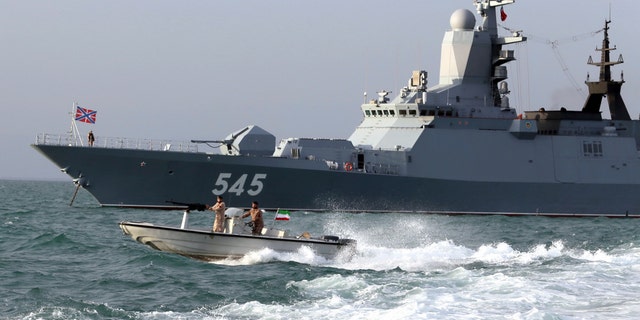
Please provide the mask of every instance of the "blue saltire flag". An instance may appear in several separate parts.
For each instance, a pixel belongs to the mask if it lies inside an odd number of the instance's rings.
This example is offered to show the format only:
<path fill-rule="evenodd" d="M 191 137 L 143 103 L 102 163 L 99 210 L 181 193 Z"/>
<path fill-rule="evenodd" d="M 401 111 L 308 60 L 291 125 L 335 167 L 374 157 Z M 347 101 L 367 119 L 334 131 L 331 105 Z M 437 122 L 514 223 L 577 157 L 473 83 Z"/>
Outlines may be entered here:
<path fill-rule="evenodd" d="M 77 106 L 76 109 L 75 120 L 81 122 L 95 124 L 96 120 L 97 111 L 93 110 L 91 110 Z"/>

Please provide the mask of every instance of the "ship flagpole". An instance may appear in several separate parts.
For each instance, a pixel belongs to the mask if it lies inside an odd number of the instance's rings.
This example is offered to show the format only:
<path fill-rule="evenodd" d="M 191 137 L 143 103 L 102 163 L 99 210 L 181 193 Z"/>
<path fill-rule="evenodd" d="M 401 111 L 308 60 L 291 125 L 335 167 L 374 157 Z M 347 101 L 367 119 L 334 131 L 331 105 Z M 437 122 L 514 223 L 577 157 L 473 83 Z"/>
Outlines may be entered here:
<path fill-rule="evenodd" d="M 76 104 L 77 103 L 73 102 L 72 107 L 72 109 L 69 115 L 70 115 L 71 124 L 69 132 L 69 144 L 75 143 L 75 118 L 74 120 L 75 108 Z"/>
<path fill-rule="evenodd" d="M 83 143 L 80 134 L 79 135 L 79 130 L 76 123 L 76 117 L 75 117 L 77 106 L 77 102 L 74 102 L 72 107 L 71 118 L 71 131 L 73 140 L 73 144 L 76 145 L 78 144 L 78 139 L 80 142 L 80 146 L 83 146 Z"/>

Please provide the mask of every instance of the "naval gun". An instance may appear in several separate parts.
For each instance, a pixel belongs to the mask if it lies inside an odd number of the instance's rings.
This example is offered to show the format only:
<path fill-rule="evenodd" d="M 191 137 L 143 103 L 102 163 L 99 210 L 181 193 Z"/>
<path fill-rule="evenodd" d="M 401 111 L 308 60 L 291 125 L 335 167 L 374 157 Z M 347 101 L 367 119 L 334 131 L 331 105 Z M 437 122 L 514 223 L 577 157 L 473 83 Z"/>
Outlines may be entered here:
<path fill-rule="evenodd" d="M 191 140 L 192 143 L 203 143 L 213 148 L 219 148 L 220 153 L 224 155 L 235 155 L 268 156 L 272 155 L 275 149 L 275 136 L 263 129 L 255 125 L 251 125 L 246 127 L 228 135 L 224 140 Z M 217 147 L 210 144 L 215 143 L 219 144 Z"/>

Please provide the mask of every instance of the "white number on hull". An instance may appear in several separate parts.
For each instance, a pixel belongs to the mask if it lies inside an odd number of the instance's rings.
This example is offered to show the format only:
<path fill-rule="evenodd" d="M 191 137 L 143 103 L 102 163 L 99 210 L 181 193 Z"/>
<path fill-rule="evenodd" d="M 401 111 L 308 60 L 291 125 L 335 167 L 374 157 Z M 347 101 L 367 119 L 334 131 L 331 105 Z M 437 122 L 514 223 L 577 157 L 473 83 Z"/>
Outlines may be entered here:
<path fill-rule="evenodd" d="M 262 173 L 259 173 L 255 174 L 253 179 L 250 185 L 253 187 L 254 185 L 256 189 L 251 189 L 247 191 L 248 194 L 252 196 L 256 196 L 256 195 L 260 194 L 263 188 L 263 184 L 262 179 L 266 179 L 267 175 Z"/>
<path fill-rule="evenodd" d="M 248 174 L 243 174 L 234 182 L 230 186 L 229 184 L 232 180 L 232 173 L 220 173 L 215 183 L 216 188 L 212 189 L 212 193 L 215 195 L 221 195 L 227 192 L 234 193 L 238 196 L 242 195 L 246 191 L 250 196 L 255 196 L 261 193 L 263 189 L 264 185 L 262 180 L 266 179 L 267 174 L 259 173 L 255 174 L 249 185 L 249 189 L 245 190 L 245 185 L 247 180 Z"/>

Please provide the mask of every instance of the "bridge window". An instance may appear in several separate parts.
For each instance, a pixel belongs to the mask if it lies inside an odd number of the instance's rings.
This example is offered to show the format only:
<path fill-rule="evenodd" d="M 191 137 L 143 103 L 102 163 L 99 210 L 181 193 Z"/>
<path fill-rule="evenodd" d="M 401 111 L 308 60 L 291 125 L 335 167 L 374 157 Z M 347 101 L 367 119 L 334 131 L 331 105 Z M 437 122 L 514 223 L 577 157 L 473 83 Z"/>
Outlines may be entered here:
<path fill-rule="evenodd" d="M 603 155 L 603 151 L 602 142 L 600 141 L 583 141 L 583 155 L 586 157 L 602 157 Z"/>
<path fill-rule="evenodd" d="M 291 151 L 291 155 L 293 159 L 298 159 L 300 156 L 300 149 L 298 148 L 292 148 Z"/>

